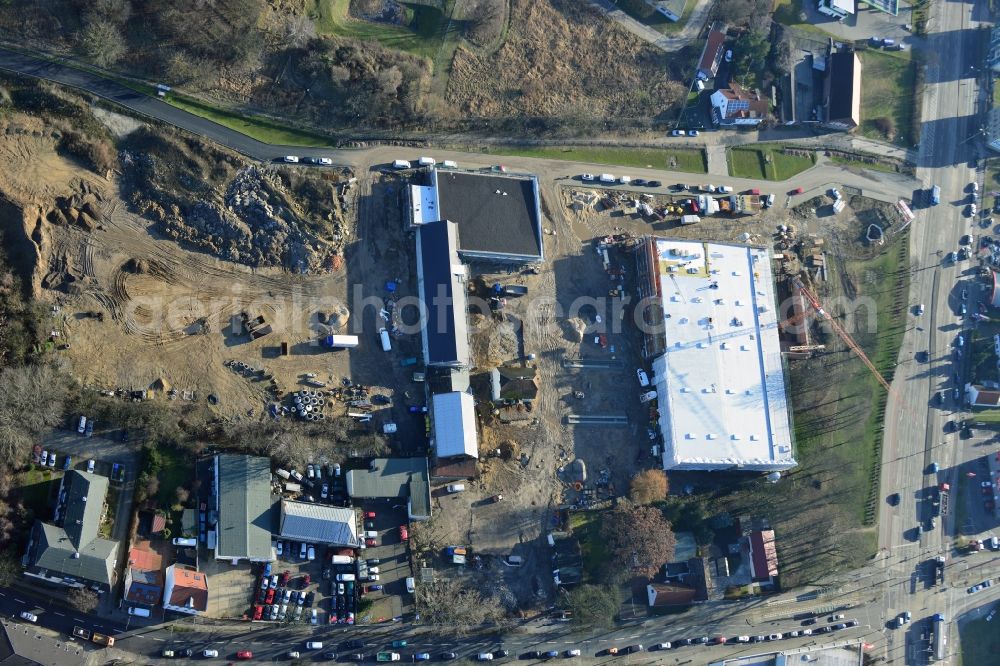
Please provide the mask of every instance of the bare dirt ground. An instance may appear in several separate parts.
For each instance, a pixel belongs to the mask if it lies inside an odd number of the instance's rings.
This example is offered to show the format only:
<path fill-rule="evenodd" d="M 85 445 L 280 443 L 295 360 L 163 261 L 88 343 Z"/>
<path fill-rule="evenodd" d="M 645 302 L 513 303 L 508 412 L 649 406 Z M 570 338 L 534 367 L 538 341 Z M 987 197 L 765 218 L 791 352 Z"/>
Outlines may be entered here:
<path fill-rule="evenodd" d="M 345 253 L 358 258 L 357 269 L 295 274 L 278 267 L 253 268 L 190 249 L 160 235 L 154 222 L 132 213 L 118 195 L 118 180 L 105 180 L 55 153 L 56 138 L 36 119 L 17 116 L 0 139 L 0 160 L 7 166 L 0 175 L 0 193 L 11 206 L 3 210 L 7 241 L 24 247 L 23 258 L 36 300 L 53 308 L 61 356 L 83 384 L 104 390 L 155 390 L 160 400 L 173 388 L 177 398 L 206 402 L 210 394 L 218 399 L 212 409 L 225 418 L 259 418 L 272 395 L 265 380 L 226 367 L 231 359 L 271 373 L 281 393 L 301 388 L 306 372 L 332 384 L 347 376 L 395 399 L 392 389 L 379 387 L 407 385 L 388 368 L 399 363 L 387 358 L 377 344 L 373 307 L 337 331 L 325 323 L 329 315 L 341 313 L 348 302 L 348 280 L 360 282 L 365 295 L 381 295 L 385 280 L 410 274 L 399 260 L 408 254 L 405 235 L 379 233 L 383 221 L 370 221 L 363 241 L 356 237 L 353 224 L 339 227 Z M 234 333 L 230 319 L 241 312 L 263 316 L 274 332 L 257 340 Z M 326 333 L 350 333 L 361 329 L 362 346 L 350 354 L 330 352 L 315 342 Z M 400 340 L 400 354 L 420 348 L 414 340 Z M 280 343 L 287 342 L 291 353 L 280 356 Z M 351 192 L 348 206 L 356 206 L 358 194 Z M 401 420 L 387 413 L 381 420 Z M 405 413 L 405 399 L 399 399 L 400 410 Z M 351 328 L 366 320 L 364 329 Z M 61 210 L 58 221 L 50 213 Z M 404 283 L 401 292 L 414 288 Z"/>

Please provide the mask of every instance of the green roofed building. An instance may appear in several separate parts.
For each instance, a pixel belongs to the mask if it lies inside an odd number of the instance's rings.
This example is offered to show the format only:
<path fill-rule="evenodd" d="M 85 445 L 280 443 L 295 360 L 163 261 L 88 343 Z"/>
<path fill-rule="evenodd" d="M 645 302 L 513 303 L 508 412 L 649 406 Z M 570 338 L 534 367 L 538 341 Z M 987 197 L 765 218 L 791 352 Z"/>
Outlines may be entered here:
<path fill-rule="evenodd" d="M 271 535 L 274 530 L 274 501 L 271 494 L 271 474 L 269 457 L 228 454 L 220 454 L 215 457 L 214 468 L 218 521 L 215 558 L 234 561 L 243 560 L 258 562 L 273 561 L 275 557 L 271 545 Z"/>
<path fill-rule="evenodd" d="M 63 475 L 57 504 L 51 524 L 37 521 L 33 526 L 26 556 L 26 575 L 51 583 L 72 587 L 90 587 L 106 591 L 113 585 L 119 542 L 100 537 L 99 531 L 109 484 L 108 477 L 72 470 Z"/>
<path fill-rule="evenodd" d="M 363 499 L 397 498 L 406 500 L 409 521 L 429 520 L 431 516 L 431 500 L 427 459 L 422 457 L 412 458 L 376 458 L 371 461 L 368 470 L 358 469 L 348 471 L 346 477 L 347 491 L 352 498 Z"/>

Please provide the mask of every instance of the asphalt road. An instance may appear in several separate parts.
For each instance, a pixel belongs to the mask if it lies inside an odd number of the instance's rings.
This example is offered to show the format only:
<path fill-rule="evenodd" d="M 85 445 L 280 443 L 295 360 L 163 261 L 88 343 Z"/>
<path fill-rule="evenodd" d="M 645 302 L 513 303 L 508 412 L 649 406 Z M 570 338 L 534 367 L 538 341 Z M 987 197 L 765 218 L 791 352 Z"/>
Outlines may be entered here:
<path fill-rule="evenodd" d="M 997 573 L 996 557 L 983 561 L 953 553 L 950 545 L 962 526 L 955 525 L 956 502 L 971 502 L 977 498 L 955 497 L 949 515 L 938 518 L 936 528 L 918 533 L 918 524 L 926 526 L 932 510 L 928 496 L 931 488 L 945 482 L 955 489 L 964 463 L 987 452 L 945 428 L 946 422 L 966 417 L 961 401 L 954 398 L 955 389 L 964 385 L 967 367 L 954 349 L 959 333 L 968 341 L 972 321 L 958 315 L 962 302 L 974 313 L 979 299 L 989 296 L 976 282 L 974 262 L 950 262 L 947 255 L 958 250 L 961 236 L 981 231 L 965 213 L 972 181 L 984 187 L 983 174 L 972 165 L 982 149 L 977 138 L 983 92 L 976 78 L 981 59 L 976 28 L 981 3 L 934 3 L 929 28 L 924 113 L 917 176 L 925 188 L 941 186 L 941 204 L 920 210 L 911 235 L 911 285 L 907 327 L 887 408 L 881 483 L 884 497 L 897 491 L 901 499 L 896 507 L 882 501 L 879 525 L 879 564 L 887 577 L 903 578 L 901 583 L 882 585 L 880 605 L 887 620 L 907 610 L 920 617 L 941 612 L 949 624 L 948 662 L 959 654 L 960 642 L 954 627 L 963 614 L 997 598 L 967 594 L 965 587 Z M 930 661 L 922 631 L 884 631 L 886 641 L 878 646 L 889 663 L 921 664 Z M 920 577 L 928 571 L 928 561 L 941 554 L 949 559 L 948 580 L 944 586 L 930 586 Z M 931 462 L 939 464 L 939 474 L 928 473 Z M 918 303 L 926 307 L 923 316 L 915 315 Z M 942 405 L 935 400 L 938 391 L 946 396 Z M 991 528 L 984 520 L 979 527 Z"/>

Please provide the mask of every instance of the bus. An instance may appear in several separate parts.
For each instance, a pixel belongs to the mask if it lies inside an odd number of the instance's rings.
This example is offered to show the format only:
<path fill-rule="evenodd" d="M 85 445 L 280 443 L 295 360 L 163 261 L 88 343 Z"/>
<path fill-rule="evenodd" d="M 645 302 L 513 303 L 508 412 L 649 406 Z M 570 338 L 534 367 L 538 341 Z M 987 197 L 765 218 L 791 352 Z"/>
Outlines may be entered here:
<path fill-rule="evenodd" d="M 933 616 L 933 661 L 941 661 L 945 659 L 945 653 L 947 640 L 945 622 L 943 614 L 938 613 Z"/>

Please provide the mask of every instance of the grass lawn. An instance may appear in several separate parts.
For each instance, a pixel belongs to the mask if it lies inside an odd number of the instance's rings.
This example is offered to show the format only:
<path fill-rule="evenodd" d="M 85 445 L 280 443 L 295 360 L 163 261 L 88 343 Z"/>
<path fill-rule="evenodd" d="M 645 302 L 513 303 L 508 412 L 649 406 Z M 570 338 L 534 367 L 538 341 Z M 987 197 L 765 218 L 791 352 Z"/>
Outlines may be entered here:
<path fill-rule="evenodd" d="M 29 470 L 20 474 L 16 478 L 16 484 L 26 506 L 37 518 L 48 519 L 51 515 L 50 497 L 53 487 L 52 480 L 58 481 L 62 477 L 62 472 L 48 469 L 43 470 L 33 466 Z"/>
<path fill-rule="evenodd" d="M 177 503 L 176 488 L 186 484 L 191 480 L 193 463 L 187 455 L 173 449 L 161 448 L 159 452 L 160 468 L 157 474 L 159 485 L 157 495 L 158 508 L 168 513 L 168 526 L 174 536 L 180 535 L 181 519 L 181 512 L 174 512 L 170 510 L 171 506 Z"/>
<path fill-rule="evenodd" d="M 727 155 L 730 176 L 744 178 L 774 180 L 786 180 L 809 168 L 815 164 L 815 154 L 810 152 L 810 156 L 806 157 L 795 155 L 788 155 L 781 152 L 782 146 L 762 144 L 752 147 L 742 147 L 730 149 Z"/>
<path fill-rule="evenodd" d="M 1000 651 L 1000 633 L 997 629 L 998 618 L 994 617 L 993 622 L 987 623 L 984 614 L 982 618 L 959 624 L 959 633 L 961 645 L 961 659 L 964 664 L 987 664 L 996 662 L 996 656 Z M 987 609 L 996 605 L 990 604 L 984 608 L 984 612 L 988 613 Z"/>
<path fill-rule="evenodd" d="M 910 51 L 890 52 L 875 50 L 860 51 L 862 67 L 861 133 L 872 138 L 885 139 L 885 135 L 876 128 L 875 121 L 880 118 L 889 118 L 895 129 L 893 140 L 909 146 L 912 142 L 912 118 L 916 73 L 916 64 L 911 60 Z"/>
<path fill-rule="evenodd" d="M 797 468 L 785 473 L 778 483 L 771 485 L 762 478 L 721 477 L 729 483 L 712 497 L 713 510 L 728 510 L 730 514 L 767 518 L 776 531 L 782 586 L 786 589 L 817 581 L 831 573 L 860 567 L 876 552 L 877 534 L 874 528 L 879 497 L 892 489 L 879 489 L 879 481 L 885 392 L 861 360 L 851 353 L 837 337 L 813 327 L 818 342 L 827 344 L 827 352 L 805 361 L 791 362 L 789 395 L 792 402 Z M 815 288 L 820 298 L 828 303 L 841 296 L 842 282 L 855 283 L 858 296 L 875 300 L 873 331 L 867 330 L 868 312 L 857 311 L 853 326 L 837 307 L 833 312 L 884 375 L 894 367 L 906 320 L 902 313 L 909 282 L 908 236 L 905 232 L 870 260 L 827 261 L 831 279 Z M 840 276 L 841 265 L 847 274 Z"/>
<path fill-rule="evenodd" d="M 801 16 L 803 4 L 803 0 L 776 0 L 773 5 L 773 20 L 784 25 L 815 34 L 825 36 L 830 35 L 817 26 L 802 20 Z"/>
<path fill-rule="evenodd" d="M 171 105 L 234 130 L 264 143 L 279 145 L 310 147 L 334 147 L 334 142 L 327 136 L 283 125 L 265 118 L 244 115 L 209 105 L 182 95 L 170 93 L 165 100 Z"/>
<path fill-rule="evenodd" d="M 547 146 L 545 147 L 491 147 L 483 149 L 484 153 L 502 155 L 565 160 L 577 162 L 641 168 L 654 168 L 695 173 L 707 173 L 707 159 L 704 151 L 699 149 L 662 149 L 640 148 L 567 147 Z"/>
<path fill-rule="evenodd" d="M 570 525 L 574 534 L 580 542 L 583 560 L 583 566 L 586 582 L 598 582 L 599 575 L 609 558 L 607 547 L 600 535 L 600 529 L 602 512 L 596 511 L 574 512 L 570 514 Z"/>

